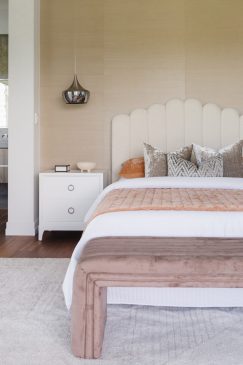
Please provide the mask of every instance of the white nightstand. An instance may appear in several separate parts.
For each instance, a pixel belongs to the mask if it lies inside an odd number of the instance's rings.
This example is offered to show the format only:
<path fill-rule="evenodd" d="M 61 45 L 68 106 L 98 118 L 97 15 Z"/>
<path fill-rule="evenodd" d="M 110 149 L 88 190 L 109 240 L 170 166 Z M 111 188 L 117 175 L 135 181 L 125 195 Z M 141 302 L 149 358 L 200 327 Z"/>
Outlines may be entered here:
<path fill-rule="evenodd" d="M 39 240 L 42 240 L 42 237 L 45 230 L 71 230 L 83 230 L 84 226 L 84 216 L 96 198 L 103 189 L 106 184 L 105 171 L 95 170 L 90 173 L 82 173 L 79 171 L 73 171 L 66 173 L 59 173 L 52 171 L 39 173 Z"/>

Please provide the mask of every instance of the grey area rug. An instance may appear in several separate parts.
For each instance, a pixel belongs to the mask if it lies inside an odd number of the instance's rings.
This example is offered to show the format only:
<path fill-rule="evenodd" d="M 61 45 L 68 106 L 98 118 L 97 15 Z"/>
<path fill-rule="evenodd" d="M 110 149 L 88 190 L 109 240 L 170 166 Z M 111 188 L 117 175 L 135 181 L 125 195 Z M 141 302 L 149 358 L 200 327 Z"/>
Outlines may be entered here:
<path fill-rule="evenodd" d="M 102 359 L 98 360 L 85 360 L 74 358 L 70 351 L 70 319 L 65 307 L 61 289 L 61 285 L 68 263 L 69 259 L 0 259 L 0 365 L 72 365 L 122 365 L 239 365 L 243 365 L 243 309 L 198 309 L 166 308 L 135 306 L 119 306 L 113 305 L 108 307 L 108 317 Z"/>

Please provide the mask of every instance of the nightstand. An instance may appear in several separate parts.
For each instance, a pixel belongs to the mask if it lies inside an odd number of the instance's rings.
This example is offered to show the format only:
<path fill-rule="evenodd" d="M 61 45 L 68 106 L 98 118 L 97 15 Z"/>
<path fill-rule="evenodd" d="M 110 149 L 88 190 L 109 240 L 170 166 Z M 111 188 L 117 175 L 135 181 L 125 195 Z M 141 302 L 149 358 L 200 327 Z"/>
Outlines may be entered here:
<path fill-rule="evenodd" d="M 87 173 L 82 173 L 79 171 L 73 171 L 65 173 L 56 172 L 52 171 L 40 173 L 39 176 L 39 232 L 38 237 L 41 241 L 45 230 L 82 231 L 84 227 L 84 217 L 90 207 L 97 197 L 102 191 L 106 184 L 105 171 L 95 170 L 93 172 Z"/>

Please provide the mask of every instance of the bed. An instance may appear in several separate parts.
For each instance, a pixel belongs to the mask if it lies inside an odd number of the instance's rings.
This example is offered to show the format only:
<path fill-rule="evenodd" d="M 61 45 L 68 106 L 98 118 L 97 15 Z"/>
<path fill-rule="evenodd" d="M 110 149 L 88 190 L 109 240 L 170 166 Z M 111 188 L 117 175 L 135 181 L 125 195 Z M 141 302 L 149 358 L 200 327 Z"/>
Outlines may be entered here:
<path fill-rule="evenodd" d="M 169 177 L 145 178 L 117 181 L 120 167 L 123 162 L 132 157 L 141 156 L 144 141 L 156 146 L 167 152 L 175 150 L 192 142 L 217 148 L 233 143 L 243 138 L 243 118 L 235 109 L 227 108 L 222 110 L 214 104 L 207 104 L 203 106 L 199 101 L 194 99 L 183 100 L 174 99 L 169 101 L 164 105 L 159 104 L 153 105 L 147 109 L 137 109 L 129 115 L 119 115 L 114 117 L 112 121 L 112 184 L 107 187 L 98 198 L 90 209 L 86 217 L 87 226 L 80 241 L 74 250 L 63 285 L 66 304 L 69 309 L 72 302 L 72 286 L 75 269 L 84 248 L 90 240 L 101 237 L 136 237 L 140 236 L 151 237 L 199 237 L 203 246 L 205 239 L 212 237 L 226 240 L 229 246 L 236 240 L 243 238 L 243 211 L 234 211 L 146 210 L 116 211 L 92 216 L 104 197 L 114 190 L 123 189 L 182 189 L 186 188 L 235 190 L 239 191 L 243 190 L 242 178 L 203 178 Z M 238 288 L 130 288 L 113 287 L 108 289 L 108 303 L 197 307 L 224 307 L 243 306 L 243 289 Z"/>

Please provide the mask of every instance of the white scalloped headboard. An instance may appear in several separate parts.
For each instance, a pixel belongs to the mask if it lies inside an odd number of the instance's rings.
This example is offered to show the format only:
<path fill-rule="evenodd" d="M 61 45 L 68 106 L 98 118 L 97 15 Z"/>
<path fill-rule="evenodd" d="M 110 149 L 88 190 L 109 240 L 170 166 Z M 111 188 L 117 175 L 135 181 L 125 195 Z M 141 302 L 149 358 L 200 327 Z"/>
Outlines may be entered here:
<path fill-rule="evenodd" d="M 143 155 L 143 142 L 147 142 L 161 149 L 166 152 L 172 151 L 194 142 L 203 145 L 207 145 L 214 148 L 219 148 L 237 141 L 243 138 L 243 116 L 240 116 L 237 110 L 230 108 L 220 109 L 217 105 L 210 103 L 203 106 L 201 102 L 195 99 L 188 99 L 184 101 L 177 99 L 173 99 L 164 104 L 155 104 L 146 109 L 137 109 L 131 112 L 130 115 L 121 114 L 114 117 L 112 121 L 112 181 L 117 180 L 118 175 L 122 162 L 132 157 L 137 157 Z"/>

